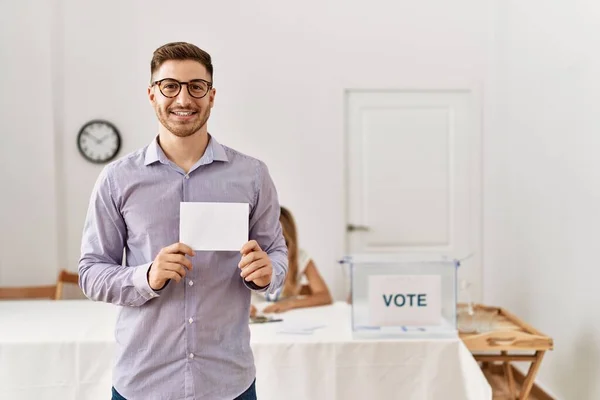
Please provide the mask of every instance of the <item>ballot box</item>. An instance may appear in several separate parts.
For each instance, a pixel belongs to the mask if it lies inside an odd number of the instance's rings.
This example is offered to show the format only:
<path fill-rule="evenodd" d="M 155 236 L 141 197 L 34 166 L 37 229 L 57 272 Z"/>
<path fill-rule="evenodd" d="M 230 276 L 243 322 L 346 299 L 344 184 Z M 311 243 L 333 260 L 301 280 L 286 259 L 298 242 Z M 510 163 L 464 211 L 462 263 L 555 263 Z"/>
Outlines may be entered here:
<path fill-rule="evenodd" d="M 461 262 L 446 257 L 397 255 L 391 254 L 355 254 L 344 257 L 341 262 L 346 265 L 350 277 L 352 324 L 353 337 L 362 338 L 445 338 L 458 337 L 456 312 L 457 296 L 457 270 Z"/>

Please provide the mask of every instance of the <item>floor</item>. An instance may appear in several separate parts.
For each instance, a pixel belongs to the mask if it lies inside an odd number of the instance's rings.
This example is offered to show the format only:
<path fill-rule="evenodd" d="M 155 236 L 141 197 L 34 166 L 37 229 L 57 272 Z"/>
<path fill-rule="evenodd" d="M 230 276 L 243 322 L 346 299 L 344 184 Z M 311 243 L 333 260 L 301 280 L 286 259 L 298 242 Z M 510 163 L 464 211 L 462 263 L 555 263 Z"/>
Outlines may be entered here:
<path fill-rule="evenodd" d="M 489 382 L 492 387 L 493 393 L 493 400 L 514 400 L 510 395 L 507 382 L 502 373 L 498 372 L 493 373 L 485 371 L 484 373 Z M 530 395 L 528 400 L 543 400 L 539 398 L 531 395 Z M 520 390 L 520 386 L 517 382 L 517 394 Z"/>

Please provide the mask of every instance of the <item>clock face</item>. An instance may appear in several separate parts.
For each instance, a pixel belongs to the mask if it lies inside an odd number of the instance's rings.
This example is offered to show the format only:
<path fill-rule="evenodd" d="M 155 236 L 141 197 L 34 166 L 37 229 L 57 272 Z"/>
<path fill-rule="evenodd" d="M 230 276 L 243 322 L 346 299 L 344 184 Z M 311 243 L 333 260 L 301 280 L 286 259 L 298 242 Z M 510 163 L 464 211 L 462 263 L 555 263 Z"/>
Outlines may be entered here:
<path fill-rule="evenodd" d="M 105 163 L 113 159 L 117 154 L 121 145 L 121 140 L 119 132 L 114 125 L 107 121 L 99 120 L 94 120 L 85 124 L 81 129 L 77 138 L 77 144 L 80 152 L 84 158 L 93 163 Z"/>

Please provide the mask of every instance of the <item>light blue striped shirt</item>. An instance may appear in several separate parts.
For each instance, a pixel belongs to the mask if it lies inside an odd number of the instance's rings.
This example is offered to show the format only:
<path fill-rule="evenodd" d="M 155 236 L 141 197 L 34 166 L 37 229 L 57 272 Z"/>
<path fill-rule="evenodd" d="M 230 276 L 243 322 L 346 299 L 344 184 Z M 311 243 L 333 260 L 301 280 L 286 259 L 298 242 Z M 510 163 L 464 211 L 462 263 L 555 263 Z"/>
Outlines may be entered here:
<path fill-rule="evenodd" d="M 256 240 L 272 261 L 273 273 L 271 284 L 264 291 L 274 293 L 283 286 L 287 268 L 287 250 L 279 221 L 279 206 L 276 189 L 264 163 L 220 144 L 211 136 L 206 152 L 187 174 L 167 158 L 155 139 L 151 144 L 108 165 L 102 172 L 92 193 L 84 229 L 79 267 L 80 285 L 88 298 L 121 306 L 116 324 L 116 354 L 113 383 L 118 392 L 129 400 L 190 400 L 194 399 L 231 400 L 246 390 L 256 377 L 248 324 L 251 289 L 256 290 L 256 286 L 242 280 L 238 266 L 241 256 L 240 251 L 222 252 L 197 252 L 192 258 L 193 268 L 180 283 L 171 282 L 159 292 L 152 291 L 147 280 L 147 271 L 161 248 L 179 241 L 179 216 L 180 202 L 246 202 L 250 206 L 249 238 Z M 122 265 L 124 248 L 126 252 L 126 266 Z"/>

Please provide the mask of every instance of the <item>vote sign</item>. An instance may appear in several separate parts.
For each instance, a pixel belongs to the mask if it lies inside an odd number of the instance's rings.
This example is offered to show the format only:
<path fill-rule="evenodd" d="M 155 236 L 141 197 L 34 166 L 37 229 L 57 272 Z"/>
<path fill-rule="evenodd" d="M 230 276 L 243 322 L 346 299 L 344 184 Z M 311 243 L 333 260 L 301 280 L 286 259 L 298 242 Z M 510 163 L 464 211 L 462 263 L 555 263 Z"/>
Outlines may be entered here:
<path fill-rule="evenodd" d="M 441 303 L 441 277 L 437 275 L 374 275 L 369 277 L 368 290 L 370 324 L 376 326 L 407 326 L 440 325 L 442 320 Z"/>

